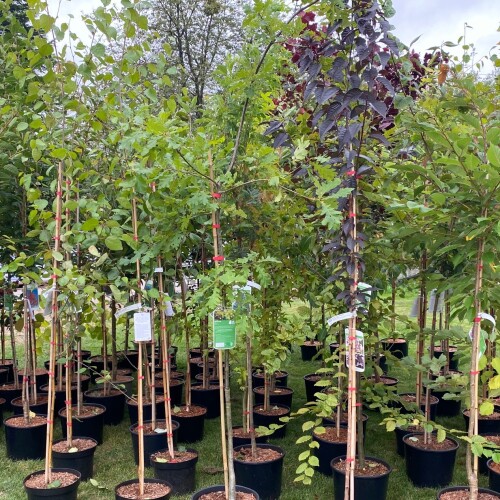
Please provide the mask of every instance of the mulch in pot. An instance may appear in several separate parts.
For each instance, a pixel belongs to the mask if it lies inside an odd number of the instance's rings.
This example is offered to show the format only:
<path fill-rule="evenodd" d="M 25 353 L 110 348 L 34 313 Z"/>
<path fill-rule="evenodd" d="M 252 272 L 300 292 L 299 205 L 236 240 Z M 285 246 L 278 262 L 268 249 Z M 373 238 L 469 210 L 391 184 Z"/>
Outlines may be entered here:
<path fill-rule="evenodd" d="M 447 492 L 440 495 L 439 500 L 469 500 L 470 498 L 469 491 L 464 489 L 465 490 L 453 491 Z M 488 493 L 478 493 L 478 500 L 498 500 L 499 497 Z"/>
<path fill-rule="evenodd" d="M 139 485 L 138 481 L 133 483 L 124 485 L 120 487 L 115 492 L 122 497 L 133 500 L 143 498 L 147 498 L 152 500 L 156 498 L 160 498 L 166 495 L 170 490 L 170 488 L 164 484 L 160 483 L 150 482 L 144 482 L 144 495 L 145 496 L 141 497 L 139 490 Z"/>
<path fill-rule="evenodd" d="M 69 446 L 66 440 L 55 443 L 52 447 L 53 451 L 64 453 L 72 453 L 69 449 L 75 448 L 79 451 L 84 451 L 92 448 L 96 446 L 95 441 L 91 439 L 77 438 L 73 438 L 71 446 Z"/>
<path fill-rule="evenodd" d="M 246 432 L 243 427 L 233 427 L 233 437 L 235 437 L 245 439 L 250 439 L 251 435 L 250 432 Z M 259 433 L 255 430 L 255 436 L 256 438 L 260 437 Z"/>
<path fill-rule="evenodd" d="M 384 464 L 374 460 L 366 459 L 365 462 L 365 467 L 361 468 L 358 459 L 356 459 L 354 472 L 355 476 L 370 477 L 380 476 L 389 472 L 389 468 Z M 339 471 L 346 472 L 348 465 L 345 460 L 340 460 L 335 463 L 335 469 Z"/>
<path fill-rule="evenodd" d="M 155 461 L 159 459 L 168 463 L 177 463 L 186 462 L 192 460 L 198 456 L 198 454 L 194 452 L 190 451 L 184 451 L 174 450 L 174 458 L 172 459 L 168 451 L 164 451 L 155 453 L 151 455 L 151 459 Z"/>
<path fill-rule="evenodd" d="M 37 426 L 48 423 L 45 416 L 36 415 L 35 417 L 31 417 L 29 423 L 27 424 L 23 416 L 9 418 L 8 423 L 10 427 L 25 428 Z"/>
<path fill-rule="evenodd" d="M 213 492 L 205 494 L 199 497 L 199 500 L 226 500 L 225 491 L 219 491 L 217 492 Z M 249 493 L 237 492 L 236 495 L 236 500 L 255 500 L 255 496 Z"/>
<path fill-rule="evenodd" d="M 192 404 L 189 408 L 188 412 L 188 407 L 184 405 L 180 406 L 175 406 L 172 410 L 173 417 L 175 418 L 176 416 L 189 417 L 199 416 L 205 414 L 208 410 L 204 407 Z"/>
<path fill-rule="evenodd" d="M 500 412 L 495 411 L 490 415 L 478 415 L 478 419 L 481 420 L 499 420 L 500 418 Z M 466 410 L 462 413 L 468 417 L 470 416 L 470 411 L 468 410 Z"/>
<path fill-rule="evenodd" d="M 314 433 L 316 437 L 320 438 L 322 440 L 334 443 L 347 443 L 347 427 L 340 427 L 338 435 L 337 434 L 337 428 L 330 426 L 328 427 L 324 427 L 326 432 L 322 433 Z"/>
<path fill-rule="evenodd" d="M 430 450 L 437 451 L 449 450 L 457 447 L 457 444 L 453 441 L 447 438 L 445 438 L 442 442 L 438 442 L 436 434 L 428 434 L 428 442 L 424 444 L 424 435 L 413 436 L 410 438 L 404 438 L 405 442 L 411 443 L 411 445 L 420 449 Z"/>
<path fill-rule="evenodd" d="M 72 406 L 73 411 L 72 412 L 72 418 L 84 418 L 93 416 L 98 415 L 104 412 L 105 408 L 94 406 L 89 405 L 89 403 L 84 404 L 82 407 L 81 411 L 78 415 L 76 404 Z M 67 418 L 67 409 L 63 408 L 59 413 Z"/>
<path fill-rule="evenodd" d="M 59 488 L 71 485 L 77 481 L 79 477 L 67 472 L 52 472 L 52 482 L 57 481 L 61 482 Z M 45 481 L 45 474 L 39 474 L 33 475 L 25 481 L 25 486 L 36 489 L 47 489 L 47 485 Z"/>
<path fill-rule="evenodd" d="M 289 410 L 288 408 L 280 407 L 273 406 L 271 405 L 268 410 L 264 410 L 264 405 L 257 405 L 259 406 L 254 406 L 254 411 L 260 413 L 260 414 L 269 415 L 281 416 L 286 414 L 290 411 Z"/>

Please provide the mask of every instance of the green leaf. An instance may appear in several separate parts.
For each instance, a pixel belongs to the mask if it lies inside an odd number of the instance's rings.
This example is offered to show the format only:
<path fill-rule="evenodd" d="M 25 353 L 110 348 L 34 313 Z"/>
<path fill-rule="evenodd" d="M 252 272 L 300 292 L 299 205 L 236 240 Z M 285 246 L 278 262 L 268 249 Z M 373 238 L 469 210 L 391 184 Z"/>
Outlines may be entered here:
<path fill-rule="evenodd" d="M 89 253 L 94 256 L 98 257 L 100 256 L 100 252 L 98 250 L 95 246 L 96 245 L 91 245 L 88 249 Z"/>
<path fill-rule="evenodd" d="M 105 240 L 105 244 L 110 250 L 119 251 L 123 249 L 122 243 L 120 239 L 118 237 L 114 236 L 108 236 Z"/>
<path fill-rule="evenodd" d="M 311 455 L 308 459 L 309 466 L 310 465 L 314 467 L 318 467 L 319 465 L 319 461 L 317 457 L 313 455 Z"/>
<path fill-rule="evenodd" d="M 106 52 L 106 46 L 101 43 L 97 43 L 91 47 L 91 53 L 97 57 L 104 57 Z"/>
<path fill-rule="evenodd" d="M 87 219 L 82 225 L 82 230 L 85 231 L 91 231 L 97 227 L 99 226 L 99 220 L 94 218 L 89 218 L 91 219 Z"/>
<path fill-rule="evenodd" d="M 494 166 L 498 168 L 500 168 L 500 147 L 494 144 L 492 144 L 488 150 L 487 153 L 487 157 L 490 163 Z"/>
<path fill-rule="evenodd" d="M 486 416 L 493 414 L 494 410 L 494 404 L 489 401 L 485 401 L 480 405 L 479 410 L 480 414 Z"/>
<path fill-rule="evenodd" d="M 161 458 L 157 457 L 153 460 L 156 461 L 158 463 L 168 463 L 168 460 L 164 458 Z"/>
<path fill-rule="evenodd" d="M 306 421 L 302 426 L 302 431 L 305 432 L 309 431 L 310 430 L 315 426 L 315 422 L 313 421 Z"/>
<path fill-rule="evenodd" d="M 298 459 L 299 461 L 303 461 L 307 459 L 310 455 L 311 454 L 310 450 L 306 450 L 299 455 Z"/>
<path fill-rule="evenodd" d="M 16 128 L 16 131 L 20 132 L 26 130 L 28 127 L 29 126 L 27 122 L 19 122 Z"/>
<path fill-rule="evenodd" d="M 57 251 L 53 251 L 52 254 L 52 256 L 56 261 L 61 262 L 64 258 L 63 254 Z"/>
<path fill-rule="evenodd" d="M 57 480 L 55 480 L 53 481 L 47 485 L 47 487 L 48 489 L 52 489 L 61 487 L 61 481 Z"/>
<path fill-rule="evenodd" d="M 396 426 L 396 422 L 394 420 L 390 420 L 386 422 L 386 428 L 387 432 L 391 432 L 395 430 Z"/>
<path fill-rule="evenodd" d="M 446 432 L 445 430 L 440 428 L 437 432 L 437 439 L 438 443 L 440 443 L 444 441 L 446 437 Z"/>

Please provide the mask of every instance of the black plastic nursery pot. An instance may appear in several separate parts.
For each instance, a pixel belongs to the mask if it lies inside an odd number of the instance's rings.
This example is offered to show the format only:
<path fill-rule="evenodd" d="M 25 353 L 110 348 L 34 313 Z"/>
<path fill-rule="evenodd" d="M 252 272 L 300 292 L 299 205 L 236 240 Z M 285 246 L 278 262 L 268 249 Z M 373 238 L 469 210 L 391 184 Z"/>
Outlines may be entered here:
<path fill-rule="evenodd" d="M 436 497 L 436 500 L 441 500 L 441 495 L 442 495 L 448 492 L 464 491 L 468 492 L 470 487 L 466 486 L 452 486 L 439 490 Z M 490 489 L 484 488 L 479 488 L 477 492 L 482 493 L 489 494 L 495 496 L 500 499 L 500 494 Z"/>
<path fill-rule="evenodd" d="M 103 440 L 103 435 L 104 419 L 106 411 L 106 407 L 100 404 L 92 403 L 84 403 L 83 406 L 87 411 L 84 415 L 78 416 L 77 413 L 78 408 L 76 404 L 72 406 L 73 417 L 72 422 L 72 428 L 75 436 L 86 436 L 95 440 L 98 444 L 102 444 Z M 66 408 L 62 408 L 59 412 L 63 437 L 66 438 L 67 434 L 67 425 Z"/>
<path fill-rule="evenodd" d="M 276 372 L 275 377 L 275 386 L 279 386 L 286 387 L 288 379 L 288 373 L 284 371 L 279 371 L 281 372 Z M 264 385 L 264 371 L 257 371 L 252 373 L 252 383 L 253 387 L 258 387 Z"/>
<path fill-rule="evenodd" d="M 171 497 L 172 491 L 172 486 L 166 481 L 160 479 L 152 478 L 144 478 L 145 490 L 145 494 L 144 498 L 148 498 L 150 500 L 166 500 Z M 154 484 L 159 483 L 163 484 L 169 488 L 169 492 L 159 496 L 152 496 L 147 494 L 147 484 Z M 115 500 L 128 500 L 132 497 L 128 496 L 123 496 L 119 494 L 119 489 L 123 486 L 125 486 L 133 484 L 137 484 L 137 488 L 138 490 L 139 479 L 133 479 L 118 484 L 115 488 Z M 138 497 L 134 497 L 138 499 L 141 497 L 137 496 Z"/>
<path fill-rule="evenodd" d="M 430 420 L 435 421 L 437 413 L 437 406 L 439 402 L 438 398 L 434 396 L 431 396 L 430 405 Z M 406 414 L 410 413 L 415 411 L 417 407 L 417 402 L 410 402 L 406 401 L 404 405 L 401 402 L 401 413 Z M 422 396 L 422 401 L 419 407 L 420 410 L 423 414 L 425 410 L 424 396 Z M 404 396 L 415 396 L 415 393 L 403 393 L 398 395 L 401 397 Z"/>
<path fill-rule="evenodd" d="M 36 414 L 46 415 L 48 406 L 48 394 L 44 393 L 38 396 L 37 401 L 42 400 L 36 403 L 31 403 L 29 406 L 30 411 Z M 17 397 L 19 398 L 14 398 L 11 402 L 11 406 L 14 415 L 23 415 L 23 404 L 22 397 Z"/>
<path fill-rule="evenodd" d="M 15 388 L 11 382 L 0 387 L 0 398 L 5 399 L 6 403 L 5 405 L 5 409 L 11 409 L 11 401 L 16 398 L 22 396 L 22 389 L 20 385 L 19 388 Z"/>
<path fill-rule="evenodd" d="M 154 478 L 165 480 L 172 485 L 172 494 L 177 495 L 186 494 L 195 491 L 196 473 L 196 465 L 198 461 L 198 451 L 188 448 L 184 451 L 195 454 L 196 456 L 188 459 L 169 462 L 159 462 L 154 459 L 160 453 L 168 453 L 168 449 L 161 450 L 151 456 L 150 461 L 154 471 Z"/>
<path fill-rule="evenodd" d="M 207 413 L 207 408 L 196 405 L 191 405 L 191 412 L 189 413 L 185 411 L 186 406 L 181 406 L 178 412 L 173 411 L 173 418 L 180 423 L 177 433 L 178 442 L 183 443 L 193 443 L 202 440 L 204 436 L 204 426 Z"/>
<path fill-rule="evenodd" d="M 407 427 L 395 427 L 394 431 L 396 439 L 396 444 L 397 452 L 401 457 L 405 457 L 405 446 L 403 440 L 404 437 L 409 434 L 422 432 L 423 429 L 415 426 L 409 426 L 411 427 L 405 426 Z"/>
<path fill-rule="evenodd" d="M 430 450 L 419 447 L 410 440 L 414 437 L 423 437 L 422 433 L 415 433 L 411 434 L 407 434 L 403 439 L 405 447 L 406 471 L 409 478 L 415 486 L 420 487 L 433 487 L 431 488 L 446 486 L 450 483 L 452 479 L 458 445 L 458 442 L 451 438 L 446 438 L 453 443 L 451 449 L 441 450 Z"/>
<path fill-rule="evenodd" d="M 291 408 L 292 404 L 294 391 L 289 387 L 277 386 L 274 391 L 270 391 L 270 405 L 280 405 L 287 406 Z M 254 395 L 254 405 L 260 405 L 264 403 L 264 392 L 262 386 L 253 389 Z"/>
<path fill-rule="evenodd" d="M 490 418 L 480 415 L 478 417 L 478 430 L 479 434 L 492 433 L 496 433 L 500 432 L 500 417 L 500 413 L 495 411 L 492 415 L 497 415 L 499 418 Z M 469 416 L 467 413 L 470 411 L 466 409 L 462 412 L 464 417 L 465 423 L 465 429 L 467 430 L 469 426 Z"/>
<path fill-rule="evenodd" d="M 461 400 L 448 399 L 444 399 L 444 395 L 451 391 L 443 391 L 433 390 L 432 395 L 438 398 L 439 401 L 437 407 L 436 412 L 437 416 L 445 416 L 450 417 L 459 415 L 461 410 Z"/>
<path fill-rule="evenodd" d="M 193 494 L 190 500 L 200 500 L 203 496 L 203 495 L 215 492 L 223 492 L 225 489 L 224 485 L 217 485 L 213 486 L 204 488 Z M 260 500 L 260 497 L 256 491 L 250 488 L 244 487 L 245 486 L 236 485 L 236 491 L 239 492 L 246 493 L 254 495 L 255 500 Z"/>
<path fill-rule="evenodd" d="M 386 500 L 390 473 L 392 472 L 392 468 L 384 460 L 368 456 L 365 459 L 375 461 L 384 465 L 387 469 L 386 473 L 375 476 L 361 476 L 355 475 L 354 480 L 354 500 Z M 341 461 L 345 461 L 346 457 L 342 456 L 332 460 L 330 464 L 332 471 L 334 490 L 334 500 L 344 500 L 345 472 L 341 470 L 336 470 L 335 465 Z"/>
<path fill-rule="evenodd" d="M 28 427 L 21 427 L 12 425 L 12 419 L 22 419 L 22 416 L 14 416 L 7 418 L 4 422 L 7 457 L 14 460 L 41 459 L 45 457 L 46 437 L 46 417 L 38 414 L 35 418 L 40 422 Z"/>
<path fill-rule="evenodd" d="M 133 394 L 133 385 L 135 380 L 133 376 L 122 375 L 118 375 L 117 379 L 109 381 L 110 386 L 115 387 L 122 391 L 124 391 L 128 394 Z M 95 381 L 98 387 L 103 387 L 104 378 L 98 376 Z"/>
<path fill-rule="evenodd" d="M 283 463 L 285 453 L 283 449 L 277 446 L 269 444 L 258 444 L 256 449 L 270 449 L 280 454 L 280 457 L 273 460 L 260 462 L 245 461 L 238 457 L 242 451 L 250 449 L 250 445 L 243 445 L 234 448 L 234 459 L 233 459 L 236 483 L 243 486 L 254 489 L 259 495 L 262 500 L 275 500 L 279 498 L 281 494 Z"/>
<path fill-rule="evenodd" d="M 36 376 L 35 381 L 36 379 L 36 385 L 37 389 L 40 389 L 43 385 L 48 384 L 49 380 L 48 371 L 44 369 L 40 368 L 35 371 Z M 19 372 L 17 376 L 18 376 L 18 380 L 20 384 L 22 384 L 24 375 L 24 373 L 20 372 Z M 29 383 L 32 384 L 33 382 L 32 375 L 28 373 Z"/>
<path fill-rule="evenodd" d="M 167 441 L 167 432 L 154 432 L 152 433 L 144 433 L 144 462 L 146 467 L 150 467 L 150 456 L 154 453 L 165 448 Z M 137 429 L 138 425 L 134 423 L 129 429 L 131 435 L 134 459 L 137 466 L 139 463 L 139 434 Z M 177 435 L 179 424 L 176 420 L 172 420 L 172 428 L 174 447 L 177 443 Z M 156 420 L 157 428 L 166 429 L 166 424 L 165 420 Z M 147 426 L 153 422 L 150 421 L 145 421 L 143 426 Z"/>
<path fill-rule="evenodd" d="M 81 480 L 80 478 L 80 474 L 77 470 L 62 468 L 52 468 L 51 470 L 53 474 L 60 472 L 63 473 L 69 473 L 73 475 L 77 478 L 74 483 L 62 487 L 54 488 L 45 488 L 43 489 L 30 487 L 25 483 L 32 477 L 38 475 L 44 475 L 45 471 L 44 470 L 33 473 L 26 477 L 23 482 L 24 487 L 27 494 L 27 500 L 34 500 L 42 499 L 49 500 L 77 500 L 77 494 L 79 485 Z"/>
<path fill-rule="evenodd" d="M 171 406 L 177 405 L 177 406 L 182 404 L 182 395 L 184 383 L 184 380 L 180 378 L 170 379 L 170 384 L 169 386 L 170 390 Z M 163 395 L 163 384 L 162 380 L 156 380 L 155 385 L 155 393 Z"/>
<path fill-rule="evenodd" d="M 495 464 L 491 458 L 487 462 L 488 473 L 489 477 L 489 488 L 495 492 L 500 493 L 500 469 L 497 464 Z"/>
<path fill-rule="evenodd" d="M 489 458 L 485 457 L 484 454 L 478 457 L 478 465 L 479 473 L 484 475 L 488 475 L 489 471 L 487 464 Z M 488 440 L 494 439 L 494 443 L 500 446 L 500 433 L 483 433 L 480 435 Z"/>
<path fill-rule="evenodd" d="M 126 404 L 128 412 L 131 426 L 132 425 L 138 422 L 138 409 L 137 400 L 133 399 L 127 399 Z M 165 418 L 165 408 L 163 396 L 156 394 L 156 418 L 163 419 Z M 152 402 L 143 402 L 143 420 L 147 421 L 152 419 Z"/>
<path fill-rule="evenodd" d="M 2 371 L 0 377 L 1 375 L 2 379 L 6 376 L 5 383 L 13 382 L 14 380 L 14 369 L 13 360 L 11 359 L 5 359 L 3 363 L 0 363 L 0 370 L 5 370 L 3 369 L 8 370 L 6 374 Z"/>
<path fill-rule="evenodd" d="M 322 361 L 322 355 L 319 353 L 323 347 L 323 343 L 319 341 L 315 341 L 311 342 L 307 341 L 300 346 L 301 350 L 301 357 L 303 361 Z"/>
<path fill-rule="evenodd" d="M 0 398 L 0 427 L 3 423 L 3 415 L 4 409 L 6 405 L 6 400 L 2 398 Z"/>
<path fill-rule="evenodd" d="M 218 385 L 211 385 L 205 389 L 199 384 L 193 384 L 191 387 L 191 402 L 196 405 L 205 407 L 207 411 L 205 418 L 210 419 L 220 417 L 220 390 Z"/>
<path fill-rule="evenodd" d="M 235 431 L 239 430 L 244 428 L 241 426 L 233 426 L 233 447 L 235 448 L 239 446 L 251 444 L 251 439 L 249 435 L 244 437 L 245 436 L 235 435 Z M 255 439 L 256 443 L 261 444 L 267 443 L 268 437 L 267 435 L 260 436 L 256 435 Z"/>
<path fill-rule="evenodd" d="M 75 437 L 72 439 L 83 439 L 92 441 L 93 446 L 85 450 L 73 452 L 63 452 L 52 450 L 53 468 L 72 469 L 78 471 L 80 474 L 82 482 L 89 479 L 93 476 L 94 466 L 94 454 L 98 444 L 95 439 L 86 437 Z M 54 442 L 53 446 L 60 442 L 66 442 L 65 438 Z"/>
<path fill-rule="evenodd" d="M 55 396 L 54 412 L 56 416 L 60 410 L 65 407 L 66 395 L 65 384 L 63 384 L 63 390 L 58 390 L 56 385 Z M 71 390 L 71 401 L 75 401 L 77 397 L 77 389 L 76 385 L 72 385 Z M 40 390 L 43 393 L 48 394 L 49 386 L 46 384 L 41 387 Z"/>
<path fill-rule="evenodd" d="M 117 352 L 118 362 L 118 369 L 122 369 L 129 368 L 134 371 L 138 370 L 137 369 L 138 363 L 138 350 L 130 350 L 126 351 L 121 351 Z"/>
<path fill-rule="evenodd" d="M 327 374 L 320 374 L 312 373 L 304 376 L 306 399 L 307 402 L 311 402 L 316 400 L 315 394 L 322 391 L 322 387 L 315 386 L 317 382 L 327 377 Z"/>
<path fill-rule="evenodd" d="M 0 384 L 4 384 L 9 382 L 8 378 L 9 376 L 9 369 L 7 368 L 0 368 Z"/>
<path fill-rule="evenodd" d="M 336 417 L 334 414 L 329 417 L 323 417 L 321 422 L 325 425 L 336 425 Z M 367 422 L 369 418 L 369 417 L 366 413 L 362 413 L 363 435 L 363 441 L 365 441 L 366 437 L 366 432 Z M 341 426 L 347 427 L 347 423 L 346 419 L 341 421 Z M 347 418 L 347 414 L 344 414 L 344 417 Z"/>
<path fill-rule="evenodd" d="M 395 357 L 399 359 L 403 359 L 403 358 L 408 356 L 408 344 L 405 338 L 388 338 L 381 340 L 381 346 L 384 351 L 388 351 Z"/>
<path fill-rule="evenodd" d="M 92 389 L 84 393 L 84 400 L 86 403 L 99 404 L 105 407 L 106 411 L 104 414 L 104 425 L 119 425 L 123 419 L 124 413 L 125 401 L 126 397 L 125 394 L 118 390 L 112 389 L 108 395 L 105 395 L 103 389 Z"/>
<path fill-rule="evenodd" d="M 274 431 L 272 435 L 272 439 L 285 437 L 286 433 L 287 424 L 279 420 L 283 417 L 288 417 L 290 414 L 290 408 L 282 405 L 275 405 L 270 407 L 271 413 L 263 413 L 263 405 L 254 405 L 253 410 L 254 426 L 257 427 L 261 426 L 268 427 L 273 424 L 282 426 Z"/>
<path fill-rule="evenodd" d="M 455 355 L 458 351 L 458 347 L 454 346 L 449 346 L 449 369 L 452 370 L 458 370 L 459 364 L 459 360 L 457 356 Z M 435 345 L 434 348 L 434 357 L 439 358 L 443 352 L 440 345 Z"/>
<path fill-rule="evenodd" d="M 319 444 L 319 448 L 314 448 L 314 453 L 318 460 L 320 465 L 316 468 L 319 472 L 328 476 L 332 476 L 332 471 L 330 464 L 333 459 L 340 456 L 345 456 L 347 452 L 347 437 L 345 434 L 346 440 L 343 442 L 335 442 L 326 438 L 326 435 L 313 433 L 313 440 Z M 336 429 L 336 427 L 332 425 L 324 425 L 328 433 L 330 429 Z M 346 428 L 342 426 L 341 432 L 346 434 L 347 432 Z"/>
<path fill-rule="evenodd" d="M 85 361 L 85 364 L 90 367 L 90 372 L 92 383 L 95 383 L 96 379 L 101 376 L 101 373 L 105 370 L 110 371 L 112 367 L 110 355 L 107 359 L 106 367 L 102 356 L 98 355 L 97 356 L 93 356 L 89 358 Z"/>

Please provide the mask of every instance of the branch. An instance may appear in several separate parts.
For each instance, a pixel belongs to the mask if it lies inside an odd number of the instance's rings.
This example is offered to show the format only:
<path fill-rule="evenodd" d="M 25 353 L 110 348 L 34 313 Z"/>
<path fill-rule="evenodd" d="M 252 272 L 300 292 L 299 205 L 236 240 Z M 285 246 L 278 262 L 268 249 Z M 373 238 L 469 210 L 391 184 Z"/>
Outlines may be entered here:
<path fill-rule="evenodd" d="M 241 138 L 242 131 L 249 103 L 249 98 L 247 97 L 244 103 L 240 121 L 230 163 L 227 171 L 229 172 L 233 169 L 236 162 Z M 255 70 L 254 77 L 258 74 L 271 47 L 275 44 L 277 39 L 281 36 L 283 30 L 279 30 L 275 36 L 268 44 L 264 50 Z M 301 13 L 310 7 L 320 2 L 320 0 L 314 0 L 312 1 L 295 12 L 293 14 L 286 22 L 287 25 Z"/>

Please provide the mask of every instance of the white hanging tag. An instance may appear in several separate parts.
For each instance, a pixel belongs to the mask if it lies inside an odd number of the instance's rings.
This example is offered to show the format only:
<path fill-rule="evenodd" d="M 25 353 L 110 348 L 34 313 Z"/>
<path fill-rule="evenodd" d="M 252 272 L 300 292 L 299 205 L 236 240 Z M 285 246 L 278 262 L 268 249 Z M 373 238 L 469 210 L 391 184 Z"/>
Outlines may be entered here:
<path fill-rule="evenodd" d="M 151 313 L 147 312 L 134 313 L 134 338 L 136 342 L 143 341 L 151 341 L 152 337 L 151 322 Z"/>
<path fill-rule="evenodd" d="M 115 313 L 115 318 L 118 318 L 124 314 L 135 310 L 141 309 L 142 307 L 141 303 L 136 303 L 122 308 Z"/>
<path fill-rule="evenodd" d="M 364 334 L 360 331 L 356 329 L 355 342 L 355 371 L 360 372 L 365 372 L 365 357 Z M 345 328 L 345 333 L 346 355 L 345 361 L 348 368 L 350 367 L 349 348 L 350 341 L 349 338 L 349 328 Z"/>
<path fill-rule="evenodd" d="M 328 327 L 329 326 L 331 326 L 336 323 L 340 321 L 350 319 L 356 317 L 356 312 L 347 312 L 337 315 L 336 315 L 327 320 Z"/>

